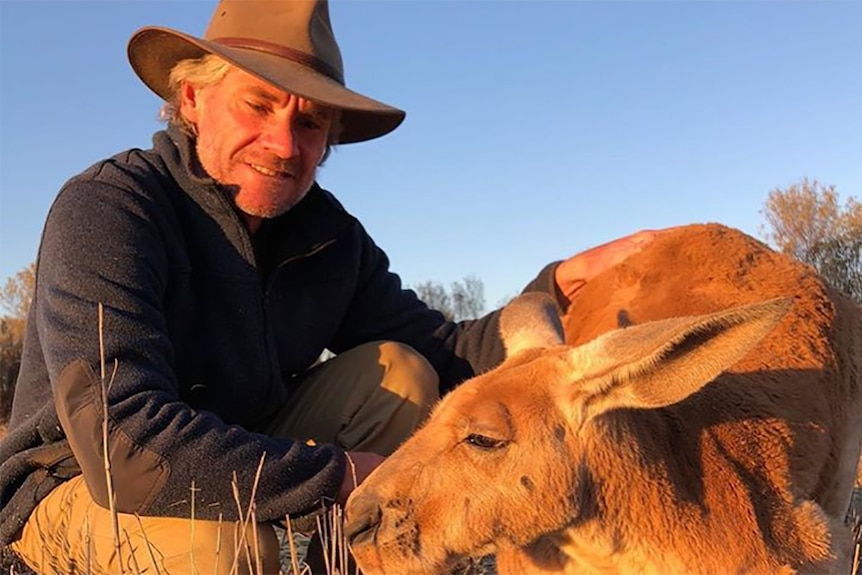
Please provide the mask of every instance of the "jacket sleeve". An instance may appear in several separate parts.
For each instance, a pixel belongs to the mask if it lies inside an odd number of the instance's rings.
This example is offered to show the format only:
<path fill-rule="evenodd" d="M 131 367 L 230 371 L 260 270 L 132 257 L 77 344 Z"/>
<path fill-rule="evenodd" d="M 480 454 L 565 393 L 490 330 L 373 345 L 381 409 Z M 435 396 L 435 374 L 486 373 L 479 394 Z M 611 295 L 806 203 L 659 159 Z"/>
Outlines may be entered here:
<path fill-rule="evenodd" d="M 426 357 L 437 370 L 441 383 L 441 393 L 445 393 L 466 379 L 497 366 L 504 358 L 505 353 L 499 330 L 499 310 L 495 310 L 478 319 L 453 322 L 446 321 L 439 311 L 430 309 L 412 290 L 403 288 L 399 276 L 390 270 L 388 258 L 358 223 L 355 232 L 359 238 L 355 243 L 359 250 L 359 279 L 353 301 L 340 333 L 333 345 L 335 352 L 350 348 L 363 342 L 383 339 L 397 341 L 410 345 Z M 525 291 L 553 291 L 553 265 L 547 267 L 526 286 Z"/>
<path fill-rule="evenodd" d="M 174 355 L 162 302 L 171 275 L 165 249 L 165 221 L 171 217 L 169 211 L 139 190 L 90 174 L 67 183 L 50 210 L 39 253 L 34 315 L 60 421 L 95 502 L 107 507 L 108 492 L 102 452 L 103 418 L 102 389 L 107 388 L 107 434 L 118 510 L 122 512 L 189 518 L 194 498 L 195 517 L 207 519 L 238 519 L 240 512 L 234 502 L 234 485 L 243 498 L 244 513 L 254 489 L 257 521 L 276 521 L 320 511 L 322 498 L 335 497 L 346 469 L 343 453 L 333 446 L 310 447 L 301 443 L 269 438 L 226 423 L 211 412 L 195 410 L 182 400 L 174 368 Z M 101 303 L 105 312 L 101 323 L 97 311 Z"/>
<path fill-rule="evenodd" d="M 567 305 L 566 299 L 560 291 L 556 283 L 555 276 L 556 269 L 562 261 L 555 261 L 545 266 L 534 279 L 527 284 L 521 293 L 536 292 L 542 292 L 552 295 L 556 303 L 558 312 L 562 314 L 564 312 Z"/>

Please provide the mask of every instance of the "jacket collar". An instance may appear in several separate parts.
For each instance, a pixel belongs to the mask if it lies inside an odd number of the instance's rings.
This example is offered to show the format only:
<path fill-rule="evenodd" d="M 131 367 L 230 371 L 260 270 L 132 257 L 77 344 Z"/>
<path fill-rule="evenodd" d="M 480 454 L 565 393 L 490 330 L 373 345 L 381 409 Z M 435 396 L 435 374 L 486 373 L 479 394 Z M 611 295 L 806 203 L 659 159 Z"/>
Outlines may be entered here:
<path fill-rule="evenodd" d="M 283 215 L 266 220 L 257 234 L 266 234 L 261 240 L 272 246 L 266 252 L 278 262 L 307 255 L 334 241 L 337 237 L 357 223 L 356 219 L 345 210 L 335 197 L 315 182 L 305 198 Z M 169 126 L 166 131 L 157 132 L 154 137 L 154 148 L 164 159 L 169 171 L 182 190 L 216 220 L 227 233 L 229 229 L 242 230 L 246 238 L 239 238 L 239 244 L 251 246 L 251 238 L 244 224 L 238 216 L 216 181 L 210 177 L 198 175 L 194 167 L 197 163 L 193 139 L 175 126 Z"/>

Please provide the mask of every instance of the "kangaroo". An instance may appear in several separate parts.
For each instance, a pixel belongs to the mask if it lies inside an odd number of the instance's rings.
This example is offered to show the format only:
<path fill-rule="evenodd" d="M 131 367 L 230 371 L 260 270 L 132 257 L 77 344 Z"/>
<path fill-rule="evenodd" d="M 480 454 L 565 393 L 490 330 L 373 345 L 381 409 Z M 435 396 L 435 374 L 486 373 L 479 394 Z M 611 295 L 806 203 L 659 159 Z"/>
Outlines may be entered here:
<path fill-rule="evenodd" d="M 536 293 L 519 297 L 504 310 L 500 323 L 508 358 L 498 368 L 467 381 L 441 400 L 426 423 L 361 485 L 348 501 L 346 533 L 357 563 L 366 575 L 444 574 L 466 557 L 496 553 L 499 574 L 688 573 L 850 573 L 852 538 L 844 519 L 850 501 L 862 437 L 862 311 L 857 304 L 828 288 L 814 272 L 736 230 L 717 225 L 695 225 L 656 240 L 643 251 L 589 282 L 574 299 L 561 324 L 551 300 Z"/>

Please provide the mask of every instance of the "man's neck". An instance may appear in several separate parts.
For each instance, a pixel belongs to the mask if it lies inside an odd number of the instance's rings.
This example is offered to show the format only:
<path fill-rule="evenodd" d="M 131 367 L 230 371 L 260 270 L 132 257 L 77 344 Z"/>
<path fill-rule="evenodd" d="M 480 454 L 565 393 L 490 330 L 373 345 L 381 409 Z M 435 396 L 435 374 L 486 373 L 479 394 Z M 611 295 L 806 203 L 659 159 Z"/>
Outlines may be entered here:
<path fill-rule="evenodd" d="M 239 212 L 240 216 L 244 221 L 248 229 L 250 234 L 253 235 L 258 231 L 263 221 L 263 218 L 256 216 L 250 215 L 243 212 Z"/>

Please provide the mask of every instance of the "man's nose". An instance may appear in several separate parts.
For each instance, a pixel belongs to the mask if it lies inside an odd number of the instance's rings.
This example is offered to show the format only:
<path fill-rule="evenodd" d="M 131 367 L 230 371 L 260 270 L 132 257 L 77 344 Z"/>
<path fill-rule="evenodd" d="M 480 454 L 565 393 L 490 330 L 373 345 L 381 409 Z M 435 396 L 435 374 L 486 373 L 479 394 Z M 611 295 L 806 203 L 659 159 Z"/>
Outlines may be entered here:
<path fill-rule="evenodd" d="M 294 112 L 290 111 L 273 117 L 268 121 L 264 134 L 263 142 L 266 148 L 275 155 L 282 158 L 291 158 L 298 154 L 297 139 L 295 129 Z"/>

